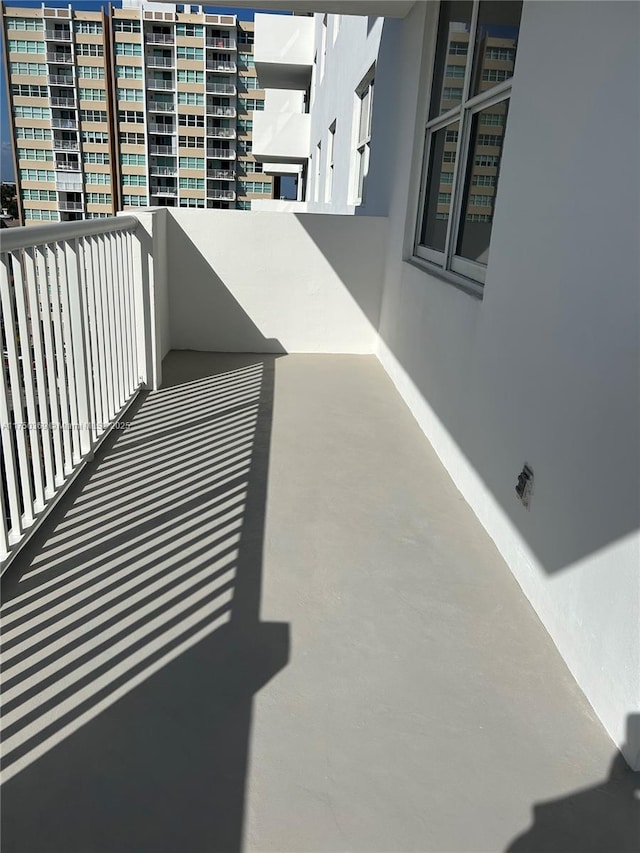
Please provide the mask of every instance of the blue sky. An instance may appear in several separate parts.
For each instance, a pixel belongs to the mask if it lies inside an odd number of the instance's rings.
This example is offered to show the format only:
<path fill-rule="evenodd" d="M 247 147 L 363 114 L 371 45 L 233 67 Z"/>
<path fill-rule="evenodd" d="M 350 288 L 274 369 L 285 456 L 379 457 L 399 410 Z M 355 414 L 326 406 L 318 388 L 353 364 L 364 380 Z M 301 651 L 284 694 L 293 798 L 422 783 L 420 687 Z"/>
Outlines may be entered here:
<path fill-rule="evenodd" d="M 4 57 L 0 57 L 0 177 L 1 181 L 14 181 L 14 171 L 11 153 L 11 141 L 8 118 L 8 108 L 5 77 L 4 72 Z M 240 20 L 253 20 L 254 9 L 240 9 L 224 6 L 206 6 L 205 10 L 210 13 L 235 14 Z M 72 0 L 71 4 L 75 9 L 96 10 L 109 4 L 98 0 Z M 37 0 L 7 0 L 6 6 L 39 8 L 42 4 Z M 46 5 L 52 7 L 65 7 L 69 5 L 68 0 L 47 0 Z M 117 0 L 111 4 L 115 7 L 119 7 L 123 4 Z"/>

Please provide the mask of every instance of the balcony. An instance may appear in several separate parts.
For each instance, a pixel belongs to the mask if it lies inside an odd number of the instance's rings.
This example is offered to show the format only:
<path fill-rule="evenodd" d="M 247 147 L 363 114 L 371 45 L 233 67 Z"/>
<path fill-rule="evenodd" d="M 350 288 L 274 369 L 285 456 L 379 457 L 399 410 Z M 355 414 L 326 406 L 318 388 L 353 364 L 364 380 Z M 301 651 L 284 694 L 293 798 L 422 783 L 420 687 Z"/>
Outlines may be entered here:
<path fill-rule="evenodd" d="M 69 212 L 76 212 L 84 210 L 84 205 L 82 202 L 61 200 L 58 203 L 58 207 L 60 211 Z"/>
<path fill-rule="evenodd" d="M 162 44 L 173 45 L 175 39 L 173 34 L 164 34 L 146 33 L 145 38 L 146 42 L 150 44 Z"/>
<path fill-rule="evenodd" d="M 211 94 L 234 96 L 236 93 L 236 87 L 234 84 L 220 83 L 207 83 L 206 88 L 206 93 Z"/>
<path fill-rule="evenodd" d="M 46 57 L 49 63 L 66 64 L 73 64 L 73 58 L 71 52 L 55 52 L 47 51 Z"/>
<path fill-rule="evenodd" d="M 207 194 L 207 198 L 217 200 L 227 200 L 231 201 L 236 199 L 236 195 L 235 191 L 231 190 L 213 189 L 207 189 L 206 196 Z"/>
<path fill-rule="evenodd" d="M 282 112 L 266 109 L 261 112 L 253 112 L 253 130 L 252 153 L 259 162 L 302 164 L 306 162 L 310 152 L 310 118 L 309 114 L 291 112 Z"/>
<path fill-rule="evenodd" d="M 171 68 L 175 66 L 175 61 L 173 58 L 157 57 L 146 57 L 146 63 L 147 67 L 156 68 Z"/>
<path fill-rule="evenodd" d="M 214 138 L 227 139 L 236 139 L 236 128 L 224 128 L 212 127 L 207 129 L 206 133 L 208 137 Z"/>
<path fill-rule="evenodd" d="M 165 134 L 176 134 L 176 129 L 174 125 L 158 124 L 151 122 L 148 125 L 148 129 L 150 133 Z"/>
<path fill-rule="evenodd" d="M 172 145 L 149 145 L 149 153 L 152 155 L 177 155 L 177 148 Z"/>
<path fill-rule="evenodd" d="M 314 40 L 315 30 L 315 20 L 311 17 L 256 14 L 255 23 L 254 64 L 261 87 L 269 88 L 306 90 L 310 84 L 315 50 Z"/>
<path fill-rule="evenodd" d="M 55 97 L 51 96 L 51 103 L 52 107 L 65 108 L 71 108 L 75 109 L 77 105 L 75 98 L 71 97 Z"/>
<path fill-rule="evenodd" d="M 48 40 L 60 42 L 71 42 L 71 33 L 69 29 L 45 29 L 44 34 L 45 40 Z"/>
<path fill-rule="evenodd" d="M 175 103 L 160 102 L 149 100 L 147 103 L 147 107 L 148 111 L 153 112 L 175 112 Z"/>
<path fill-rule="evenodd" d="M 81 163 L 77 160 L 75 161 L 56 161 L 55 166 L 56 171 L 76 172 L 81 172 Z"/>
<path fill-rule="evenodd" d="M 175 82 L 171 80 L 162 80 L 150 78 L 147 81 L 147 89 L 152 90 L 171 90 L 176 88 Z"/>
<path fill-rule="evenodd" d="M 162 166 L 157 166 L 152 163 L 149 168 L 150 174 L 157 176 L 177 176 L 178 172 L 177 166 L 172 167 Z"/>
<path fill-rule="evenodd" d="M 207 178 L 217 180 L 235 180 L 236 174 L 235 170 L 211 169 L 207 171 Z"/>
<path fill-rule="evenodd" d="M 48 83 L 51 85 L 69 86 L 72 87 L 74 86 L 74 77 L 71 75 L 59 75 L 56 74 L 52 75 L 48 75 Z"/>
<path fill-rule="evenodd" d="M 207 148 L 206 156 L 210 158 L 231 160 L 236 158 L 236 152 L 235 148 L 215 148 Z"/>
<path fill-rule="evenodd" d="M 69 130 L 67 129 L 77 130 L 78 124 L 76 120 L 70 119 L 62 119 L 53 117 L 51 122 L 52 128 L 56 129 Z"/>
<path fill-rule="evenodd" d="M 82 174 L 77 173 L 74 177 L 73 173 L 67 174 L 65 173 L 61 175 L 56 174 L 56 190 L 60 192 L 83 192 Z"/>
<path fill-rule="evenodd" d="M 151 183 L 150 188 L 150 195 L 154 196 L 163 197 L 176 197 L 178 193 L 176 186 L 159 185 Z"/>
<path fill-rule="evenodd" d="M 11 229 L 3 235 L 1 297 L 7 350 L 0 402 L 6 486 L 0 536 L 8 567 L 2 581 L 4 723 L 3 849 L 11 851 L 390 850 L 506 850 L 530 820 L 530 803 L 548 800 L 552 844 L 519 849 L 587 849 L 562 843 L 595 808 L 595 826 L 631 828 L 628 846 L 598 845 L 592 849 L 633 849 L 635 780 L 616 765 L 608 781 L 600 781 L 613 747 L 500 555 L 449 477 L 377 357 L 379 308 L 385 264 L 387 223 L 381 218 L 169 210 L 93 222 Z M 18 428 L 23 422 L 46 425 L 39 430 Z"/>
<path fill-rule="evenodd" d="M 53 142 L 53 146 L 54 150 L 58 150 L 79 151 L 79 144 L 77 140 L 62 140 L 56 139 L 54 134 Z"/>
<path fill-rule="evenodd" d="M 231 38 L 214 38 L 206 38 L 206 45 L 208 48 L 212 48 L 220 50 L 236 50 L 236 40 Z"/>
<path fill-rule="evenodd" d="M 237 67 L 236 63 L 227 61 L 216 62 L 215 60 L 208 60 L 206 63 L 206 69 L 210 72 L 236 73 Z"/>
<path fill-rule="evenodd" d="M 206 114 L 210 116 L 225 117 L 236 117 L 236 111 L 235 107 L 229 106 L 216 106 L 206 105 Z"/>

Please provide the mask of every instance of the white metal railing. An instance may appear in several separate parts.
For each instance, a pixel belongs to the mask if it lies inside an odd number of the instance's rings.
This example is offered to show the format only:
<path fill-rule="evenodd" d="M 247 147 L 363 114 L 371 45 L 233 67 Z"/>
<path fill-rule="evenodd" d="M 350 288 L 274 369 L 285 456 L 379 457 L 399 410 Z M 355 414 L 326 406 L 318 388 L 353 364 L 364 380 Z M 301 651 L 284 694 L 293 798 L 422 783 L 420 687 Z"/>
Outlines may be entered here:
<path fill-rule="evenodd" d="M 48 81 L 50 85 L 74 86 L 74 77 L 67 75 L 48 75 Z"/>
<path fill-rule="evenodd" d="M 147 88 L 151 90 L 166 90 L 175 89 L 176 87 L 175 83 L 172 81 L 151 78 L 147 80 Z"/>
<path fill-rule="evenodd" d="M 76 102 L 75 98 L 63 97 L 57 97 L 51 96 L 51 105 L 54 107 L 63 107 L 76 108 Z"/>
<path fill-rule="evenodd" d="M 152 184 L 150 188 L 150 194 L 156 196 L 166 196 L 173 197 L 177 196 L 177 187 L 159 186 L 155 186 Z"/>
<path fill-rule="evenodd" d="M 64 119 L 52 118 L 52 129 L 77 129 L 77 124 L 76 120 Z"/>
<path fill-rule="evenodd" d="M 174 34 L 166 34 L 146 33 L 146 42 L 154 44 L 174 44 Z"/>
<path fill-rule="evenodd" d="M 206 111 L 207 115 L 226 117 L 236 117 L 236 111 L 235 107 L 230 107 L 215 106 L 207 105 Z"/>
<path fill-rule="evenodd" d="M 227 61 L 222 61 L 218 62 L 214 61 L 207 61 L 206 66 L 207 71 L 220 72 L 236 72 L 237 68 L 236 63 Z"/>
<path fill-rule="evenodd" d="M 219 159 L 236 159 L 236 151 L 232 148 L 228 149 L 224 148 L 207 148 L 207 157 Z"/>
<path fill-rule="evenodd" d="M 71 33 L 69 29 L 64 30 L 56 29 L 45 29 L 44 34 L 46 40 L 63 41 L 71 41 Z"/>
<path fill-rule="evenodd" d="M 235 95 L 236 93 L 236 88 L 234 84 L 211 83 L 212 84 L 207 84 L 206 89 L 207 92 L 212 94 Z"/>
<path fill-rule="evenodd" d="M 79 161 L 57 161 L 55 164 L 55 169 L 62 171 L 81 171 L 81 167 Z"/>
<path fill-rule="evenodd" d="M 175 134 L 176 130 L 175 125 L 172 124 L 170 125 L 151 123 L 151 121 L 148 126 L 149 132 L 153 133 L 168 134 Z"/>
<path fill-rule="evenodd" d="M 153 155 L 176 155 L 177 150 L 174 146 L 158 145 L 149 145 L 149 153 Z"/>
<path fill-rule="evenodd" d="M 81 178 L 76 180 L 72 180 L 56 179 L 56 189 L 59 191 L 64 191 L 81 192 L 83 187 Z"/>
<path fill-rule="evenodd" d="M 47 52 L 46 56 L 48 62 L 59 63 L 73 63 L 73 58 L 71 52 L 65 53 L 51 52 Z"/>
<path fill-rule="evenodd" d="M 58 202 L 58 207 L 60 211 L 67 212 L 78 212 L 83 211 L 84 207 L 83 202 L 73 201 L 65 201 L 63 200 Z"/>
<path fill-rule="evenodd" d="M 147 57 L 146 62 L 148 67 L 172 67 L 176 64 L 173 58 L 161 57 Z"/>
<path fill-rule="evenodd" d="M 23 227 L 4 232 L 0 252 L 0 313 L 5 342 L 4 362 L 0 384 L 0 429 L 2 481 L 0 492 L 0 563 L 4 568 L 35 529 L 146 381 L 146 299 L 143 292 L 142 255 L 136 233 L 138 222 L 132 215 L 102 220 Z"/>
<path fill-rule="evenodd" d="M 70 150 L 79 151 L 79 143 L 74 140 L 59 140 L 54 137 L 53 142 L 53 146 L 54 150 Z"/>
<path fill-rule="evenodd" d="M 236 195 L 234 191 L 228 190 L 208 189 L 206 194 L 208 198 L 219 200 L 235 200 Z"/>
<path fill-rule="evenodd" d="M 235 174 L 236 174 L 234 170 L 217 170 L 207 170 L 207 176 L 209 179 L 220 180 L 235 180 Z"/>
<path fill-rule="evenodd" d="M 208 128 L 206 132 L 208 136 L 215 138 L 227 139 L 236 138 L 236 132 L 235 128 L 223 128 L 211 127 L 213 128 Z"/>
<path fill-rule="evenodd" d="M 163 176 L 176 176 L 178 171 L 176 167 L 156 166 L 151 164 L 149 168 L 152 175 Z"/>
<path fill-rule="evenodd" d="M 208 47 L 220 49 L 227 49 L 236 50 L 236 43 L 235 39 L 227 38 L 217 38 L 206 38 L 206 46 Z"/>
<path fill-rule="evenodd" d="M 154 112 L 152 111 L 161 112 L 171 112 L 175 111 L 175 106 L 173 102 L 168 103 L 166 102 L 157 102 L 150 99 L 147 104 L 148 111 Z"/>

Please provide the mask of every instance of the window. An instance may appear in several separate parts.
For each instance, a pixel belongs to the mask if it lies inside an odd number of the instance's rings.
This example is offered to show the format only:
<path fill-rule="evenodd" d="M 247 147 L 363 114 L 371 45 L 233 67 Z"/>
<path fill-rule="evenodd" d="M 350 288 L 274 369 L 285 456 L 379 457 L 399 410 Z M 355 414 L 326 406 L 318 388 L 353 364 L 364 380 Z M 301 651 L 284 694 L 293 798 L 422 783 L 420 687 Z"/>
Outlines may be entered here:
<path fill-rule="evenodd" d="M 193 83 L 199 84 L 204 82 L 204 72 L 202 71 L 185 69 L 178 69 L 177 74 L 177 78 L 178 82 Z"/>
<path fill-rule="evenodd" d="M 109 140 L 108 133 L 101 131 L 86 131 L 84 129 L 81 133 L 82 142 L 86 144 L 106 144 Z"/>
<path fill-rule="evenodd" d="M 102 23 L 95 21 L 74 21 L 74 31 L 79 34 L 83 34 L 98 35 L 102 34 Z"/>
<path fill-rule="evenodd" d="M 205 183 L 204 178 L 180 177 L 179 180 L 179 189 L 205 190 Z"/>
<path fill-rule="evenodd" d="M 14 96 L 48 98 L 48 87 L 44 85 L 43 86 L 26 84 L 12 84 L 12 93 Z"/>
<path fill-rule="evenodd" d="M 109 173 L 103 172 L 85 172 L 85 183 L 93 185 L 106 185 L 111 183 L 111 177 Z"/>
<path fill-rule="evenodd" d="M 202 48 L 178 46 L 176 49 L 176 55 L 178 59 L 195 60 L 202 61 L 204 58 L 204 51 Z"/>
<path fill-rule="evenodd" d="M 240 200 L 238 201 L 237 202 L 237 209 L 242 210 L 251 210 L 251 201 L 247 200 Z"/>
<path fill-rule="evenodd" d="M 426 125 L 426 139 L 420 209 L 418 218 L 415 251 L 417 256 L 440 267 L 462 275 L 481 286 L 485 279 L 504 138 L 521 16 L 522 3 L 508 0 L 498 3 L 458 0 L 442 3 L 436 43 L 436 54 L 429 113 Z M 458 87 L 447 86 L 447 58 L 452 55 L 465 58 L 462 66 L 465 75 Z M 508 51 L 509 68 L 498 70 L 485 68 L 485 64 L 493 48 Z M 469 191 L 474 186 L 492 187 L 492 192 L 480 194 Z M 485 134 L 480 129 L 488 125 L 497 130 Z M 490 208 L 490 212 L 477 212 L 478 207 Z"/>
<path fill-rule="evenodd" d="M 86 79 L 104 79 L 105 75 L 105 69 L 101 66 L 87 66 L 79 65 L 77 68 L 78 77 Z"/>
<path fill-rule="evenodd" d="M 41 140 L 51 140 L 52 136 L 51 130 L 45 128 L 23 127 L 16 127 L 16 136 L 18 139 Z"/>
<path fill-rule="evenodd" d="M 119 121 L 125 123 L 144 123 L 144 113 L 130 110 L 120 110 L 119 113 Z"/>
<path fill-rule="evenodd" d="M 53 160 L 53 151 L 48 149 L 40 149 L 18 148 L 18 159 L 37 160 L 42 161 Z"/>
<path fill-rule="evenodd" d="M 45 43 L 41 41 L 18 40 L 8 39 L 8 49 L 10 53 L 45 54 Z"/>
<path fill-rule="evenodd" d="M 204 27 L 201 25 L 180 23 L 176 25 L 176 35 L 179 36 L 202 38 L 204 37 Z"/>
<path fill-rule="evenodd" d="M 20 169 L 20 175 L 21 181 L 34 181 L 43 182 L 54 181 L 54 172 L 49 170 L 26 168 L 28 169 Z"/>
<path fill-rule="evenodd" d="M 106 92 L 104 89 L 92 88 L 78 88 L 78 96 L 80 100 L 89 101 L 106 101 Z"/>
<path fill-rule="evenodd" d="M 100 152 L 83 152 L 83 162 L 90 164 L 98 164 L 107 165 L 110 161 L 108 153 Z"/>
<path fill-rule="evenodd" d="M 205 204 L 205 198 L 186 198 L 182 197 L 179 202 L 179 206 L 185 208 L 204 208 Z"/>
<path fill-rule="evenodd" d="M 94 219 L 107 218 L 112 214 L 105 212 L 85 212 L 84 215 L 84 219 L 87 220 Z"/>
<path fill-rule="evenodd" d="M 513 62 L 515 58 L 515 48 L 493 47 L 488 46 L 485 51 L 485 59 L 502 61 Z"/>
<path fill-rule="evenodd" d="M 204 106 L 204 94 L 191 92 L 177 92 L 177 102 L 179 105 Z"/>
<path fill-rule="evenodd" d="M 447 65 L 446 70 L 446 76 L 450 77 L 459 78 L 464 78 L 466 69 L 464 65 Z"/>
<path fill-rule="evenodd" d="M 11 75 L 43 76 L 46 75 L 47 68 L 45 64 L 40 63 L 20 62 L 12 62 L 10 65 L 10 71 Z"/>
<path fill-rule="evenodd" d="M 326 168 L 327 166 L 325 189 L 325 202 L 330 202 L 332 198 L 333 181 L 334 173 L 334 157 L 335 141 L 336 123 L 335 119 L 328 131 L 327 158 Z"/>
<path fill-rule="evenodd" d="M 240 110 L 247 111 L 264 111 L 264 100 L 252 98 L 248 98 L 238 97 L 238 106 Z"/>
<path fill-rule="evenodd" d="M 238 82 L 239 88 L 249 90 L 254 90 L 262 88 L 259 84 L 257 77 L 253 76 L 239 75 Z"/>
<path fill-rule="evenodd" d="M 238 66 L 243 69 L 253 69 L 255 66 L 254 58 L 252 54 L 242 53 L 238 53 Z"/>
<path fill-rule="evenodd" d="M 25 219 L 29 220 L 46 221 L 59 221 L 59 211 L 51 210 L 25 209 L 24 213 Z"/>
<path fill-rule="evenodd" d="M 87 203 L 92 204 L 111 204 L 112 198 L 111 193 L 97 192 L 87 192 L 86 197 Z"/>
<path fill-rule="evenodd" d="M 76 54 L 80 56 L 87 56 L 102 57 L 104 54 L 104 49 L 102 44 L 99 44 L 76 42 Z"/>
<path fill-rule="evenodd" d="M 117 88 L 117 98 L 121 101 L 125 101 L 142 102 L 144 99 L 143 91 L 141 89 L 123 88 Z"/>
<path fill-rule="evenodd" d="M 123 206 L 129 206 L 140 207 L 147 206 L 147 195 L 123 195 Z"/>
<path fill-rule="evenodd" d="M 116 42 L 115 51 L 116 56 L 142 56 L 142 45 L 138 43 Z"/>
<path fill-rule="evenodd" d="M 115 69 L 117 78 L 122 79 L 142 79 L 143 75 L 141 66 L 127 65 L 116 65 Z"/>
<path fill-rule="evenodd" d="M 182 114 L 178 114 L 178 125 L 184 127 L 197 127 L 204 128 L 204 116 L 200 115 Z"/>
<path fill-rule="evenodd" d="M 48 108 L 27 106 L 14 106 L 14 114 L 16 118 L 24 118 L 42 120 L 46 120 L 50 119 L 50 111 Z"/>
<path fill-rule="evenodd" d="M 315 164 L 314 193 L 314 202 L 318 202 L 320 195 L 321 167 L 321 142 L 317 142 L 314 158 Z"/>
<path fill-rule="evenodd" d="M 363 203 L 365 190 L 365 182 L 369 167 L 372 119 L 372 109 L 374 85 L 374 68 L 372 67 L 356 91 L 357 107 L 357 128 L 355 158 L 355 172 L 356 178 L 354 198 L 355 204 Z"/>
<path fill-rule="evenodd" d="M 119 137 L 121 144 L 136 145 L 143 145 L 145 140 L 143 133 L 129 132 L 122 132 Z"/>
<path fill-rule="evenodd" d="M 253 161 L 247 161 L 239 163 L 239 168 L 245 168 L 246 173 L 250 174 L 254 174 L 263 173 L 263 164 Z"/>
<path fill-rule="evenodd" d="M 241 192 L 245 194 L 251 193 L 256 194 L 271 194 L 272 188 L 271 183 L 255 181 L 239 181 Z"/>
<path fill-rule="evenodd" d="M 140 33 L 140 21 L 131 19 L 114 19 L 114 32 Z"/>
<path fill-rule="evenodd" d="M 246 44 L 250 45 L 254 44 L 254 32 L 240 29 L 237 34 L 237 38 L 238 44 Z"/>
<path fill-rule="evenodd" d="M 25 31 L 43 31 L 43 23 L 42 19 L 33 18 L 7 17 L 6 20 L 7 29 L 11 30 L 13 29 Z"/>
<path fill-rule="evenodd" d="M 237 124 L 237 129 L 239 133 L 248 133 L 252 131 L 253 127 L 253 121 L 244 119 L 238 119 Z"/>
<path fill-rule="evenodd" d="M 242 154 L 247 154 L 251 153 L 252 149 L 252 142 L 249 140 L 237 140 L 237 146 L 238 152 Z"/>
<path fill-rule="evenodd" d="M 196 169 L 200 170 L 204 168 L 205 162 L 204 158 L 201 158 L 188 156 L 186 157 L 179 157 L 179 168 Z"/>
<path fill-rule="evenodd" d="M 22 191 L 22 196 L 24 200 L 47 201 L 57 201 L 57 193 L 53 190 L 31 189 L 26 189 Z"/>
<path fill-rule="evenodd" d="M 145 175 L 123 174 L 122 177 L 122 186 L 147 186 L 147 180 Z"/>
<path fill-rule="evenodd" d="M 121 165 L 146 166 L 146 156 L 142 154 L 121 154 L 120 159 Z"/>
<path fill-rule="evenodd" d="M 178 141 L 179 147 L 183 147 L 200 148 L 204 147 L 204 137 L 186 136 L 179 136 Z"/>
<path fill-rule="evenodd" d="M 83 122 L 99 122 L 106 123 L 107 119 L 107 115 L 106 111 L 89 109 L 91 110 L 80 110 L 80 120 Z"/>

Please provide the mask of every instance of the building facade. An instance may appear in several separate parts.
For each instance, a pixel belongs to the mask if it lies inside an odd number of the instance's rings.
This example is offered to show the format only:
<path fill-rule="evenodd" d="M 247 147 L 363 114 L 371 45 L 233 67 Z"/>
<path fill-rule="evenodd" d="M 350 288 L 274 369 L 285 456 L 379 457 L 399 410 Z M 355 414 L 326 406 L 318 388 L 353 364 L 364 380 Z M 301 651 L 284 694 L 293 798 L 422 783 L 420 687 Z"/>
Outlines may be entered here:
<path fill-rule="evenodd" d="M 253 62 L 253 24 L 230 16 L 179 11 L 177 7 L 137 6 L 88 12 L 66 8 L 3 8 L 3 33 L 17 185 L 21 219 L 25 223 L 108 217 L 120 210 L 151 206 L 230 209 L 250 209 L 252 199 L 271 197 L 274 182 L 252 155 L 252 113 L 264 107 L 264 92 L 259 89 Z"/>

